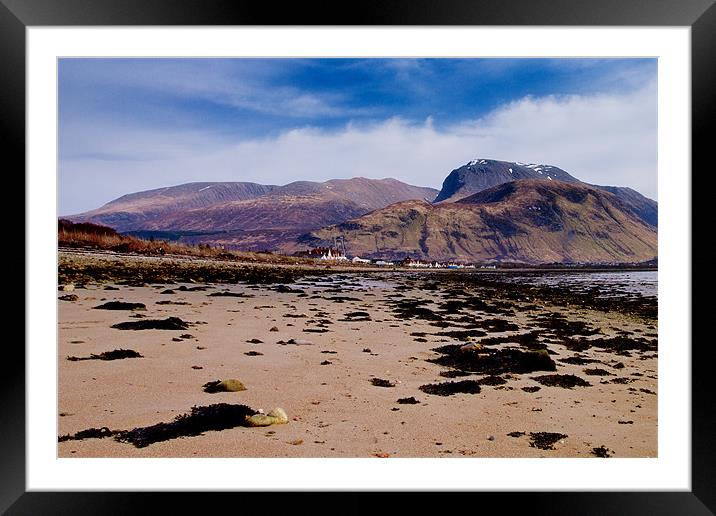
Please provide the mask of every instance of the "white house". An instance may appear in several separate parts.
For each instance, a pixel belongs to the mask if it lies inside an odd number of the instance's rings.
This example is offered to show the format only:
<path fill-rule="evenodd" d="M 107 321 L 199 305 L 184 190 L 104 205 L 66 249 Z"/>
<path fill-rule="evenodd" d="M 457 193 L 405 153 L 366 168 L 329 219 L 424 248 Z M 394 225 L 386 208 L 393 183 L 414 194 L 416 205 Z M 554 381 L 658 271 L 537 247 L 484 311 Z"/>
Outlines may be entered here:
<path fill-rule="evenodd" d="M 341 253 L 340 251 L 331 249 L 329 248 L 327 252 L 321 255 L 320 259 L 323 260 L 344 261 L 348 260 L 346 256 Z"/>

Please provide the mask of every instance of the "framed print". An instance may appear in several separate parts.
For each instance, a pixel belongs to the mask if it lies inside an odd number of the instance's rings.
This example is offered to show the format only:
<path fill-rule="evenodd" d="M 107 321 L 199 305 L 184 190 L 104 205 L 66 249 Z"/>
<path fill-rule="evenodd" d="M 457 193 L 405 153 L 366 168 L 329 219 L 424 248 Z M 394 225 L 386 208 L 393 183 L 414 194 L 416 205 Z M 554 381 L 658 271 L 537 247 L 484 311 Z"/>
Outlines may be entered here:
<path fill-rule="evenodd" d="M 299 6 L 281 10 L 224 2 L 85 3 L 2 0 L 3 136 L 26 180 L 26 349 L 7 345 L 1 505 L 10 514 L 65 512 L 133 512 L 158 491 L 167 507 L 198 505 L 208 492 L 237 491 L 260 504 L 267 491 L 427 491 L 495 498 L 507 508 L 549 513 L 604 512 L 710 514 L 714 507 L 711 393 L 707 340 L 698 338 L 707 305 L 693 296 L 710 283 L 691 281 L 704 262 L 693 247 L 713 219 L 691 170 L 710 169 L 706 134 L 712 125 L 716 8 L 708 0 L 654 5 L 548 2 L 367 4 L 350 18 L 327 6 Z M 368 511 L 377 494 L 351 495 L 356 512 Z M 192 501 L 177 491 L 202 491 Z"/>

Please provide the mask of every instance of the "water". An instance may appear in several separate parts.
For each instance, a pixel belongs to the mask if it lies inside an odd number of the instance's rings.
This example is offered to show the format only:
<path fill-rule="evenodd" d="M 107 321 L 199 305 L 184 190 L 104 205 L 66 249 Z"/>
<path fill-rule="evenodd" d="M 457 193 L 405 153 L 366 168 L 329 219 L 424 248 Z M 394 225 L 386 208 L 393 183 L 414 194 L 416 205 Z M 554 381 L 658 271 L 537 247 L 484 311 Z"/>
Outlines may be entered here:
<path fill-rule="evenodd" d="M 561 272 L 539 273 L 525 273 L 507 274 L 501 279 L 538 286 L 554 286 L 564 288 L 569 288 L 576 292 L 595 292 L 598 296 L 611 297 L 627 294 L 637 294 L 648 297 L 658 297 L 657 271 L 623 271 L 603 272 Z"/>
<path fill-rule="evenodd" d="M 536 272 L 524 272 L 484 273 L 487 278 L 498 276 L 500 281 L 540 286 L 567 288 L 576 293 L 586 293 L 600 297 L 630 297 L 637 295 L 658 298 L 657 271 L 610 271 L 590 272 L 584 271 Z M 364 275 L 350 275 L 340 274 L 301 281 L 293 285 L 300 288 L 309 286 L 318 289 L 338 289 L 346 291 L 391 290 L 399 283 L 401 278 L 412 276 L 419 273 L 412 271 L 397 273 L 390 273 L 387 277 Z M 484 274 L 470 271 L 465 274 Z"/>
<path fill-rule="evenodd" d="M 350 276 L 338 274 L 333 276 L 321 277 L 316 278 L 309 281 L 302 281 L 295 284 L 298 287 L 312 287 L 316 289 L 334 289 L 338 288 L 345 291 L 364 291 L 376 289 L 377 290 L 392 290 L 395 285 L 390 282 L 370 277 L 360 276 Z"/>

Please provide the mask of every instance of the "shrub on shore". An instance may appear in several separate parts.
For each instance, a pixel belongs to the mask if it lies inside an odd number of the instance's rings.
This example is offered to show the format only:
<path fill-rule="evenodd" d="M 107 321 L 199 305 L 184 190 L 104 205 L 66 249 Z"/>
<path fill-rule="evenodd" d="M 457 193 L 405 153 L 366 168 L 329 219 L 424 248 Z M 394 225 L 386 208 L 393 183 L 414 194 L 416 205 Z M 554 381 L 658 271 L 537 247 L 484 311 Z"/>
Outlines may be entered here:
<path fill-rule="evenodd" d="M 297 264 L 306 262 L 306 260 L 287 256 L 265 253 L 227 250 L 202 243 L 191 245 L 152 239 L 148 240 L 118 233 L 112 228 L 88 222 L 75 223 L 66 219 L 58 219 L 58 245 L 62 247 L 91 249 L 143 255 L 175 255 L 223 260 L 265 263 L 271 263 L 275 262 Z"/>

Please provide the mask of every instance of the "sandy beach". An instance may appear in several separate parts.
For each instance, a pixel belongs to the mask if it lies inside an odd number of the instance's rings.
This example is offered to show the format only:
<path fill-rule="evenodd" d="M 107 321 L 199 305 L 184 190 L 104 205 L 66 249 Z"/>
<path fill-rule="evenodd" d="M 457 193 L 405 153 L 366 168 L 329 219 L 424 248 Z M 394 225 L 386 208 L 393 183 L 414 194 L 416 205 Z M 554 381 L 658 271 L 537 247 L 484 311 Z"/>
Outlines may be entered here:
<path fill-rule="evenodd" d="M 61 272 L 84 258 L 66 256 L 61 264 L 57 358 L 59 371 L 58 438 L 86 430 L 106 428 L 113 434 L 102 438 L 60 439 L 59 457 L 465 457 L 655 457 L 657 453 L 657 344 L 656 301 L 633 298 L 600 302 L 561 291 L 533 288 L 525 290 L 486 276 L 403 271 L 327 271 L 288 278 L 219 283 L 200 280 L 128 281 L 109 275 L 87 279 Z M 196 408 L 215 404 L 243 405 L 266 413 L 279 406 L 288 414 L 288 423 L 261 427 L 237 426 L 154 442 L 141 447 L 117 438 L 122 432 L 168 422 Z M 227 379 L 238 379 L 246 388 L 237 392 L 205 392 L 205 384 Z M 122 329 L 140 322 L 170 319 L 181 329 Z M 142 356 L 108 360 L 98 359 L 112 350 L 132 350 Z M 111 301 L 136 305 L 108 305 L 117 309 L 96 308 Z"/>

